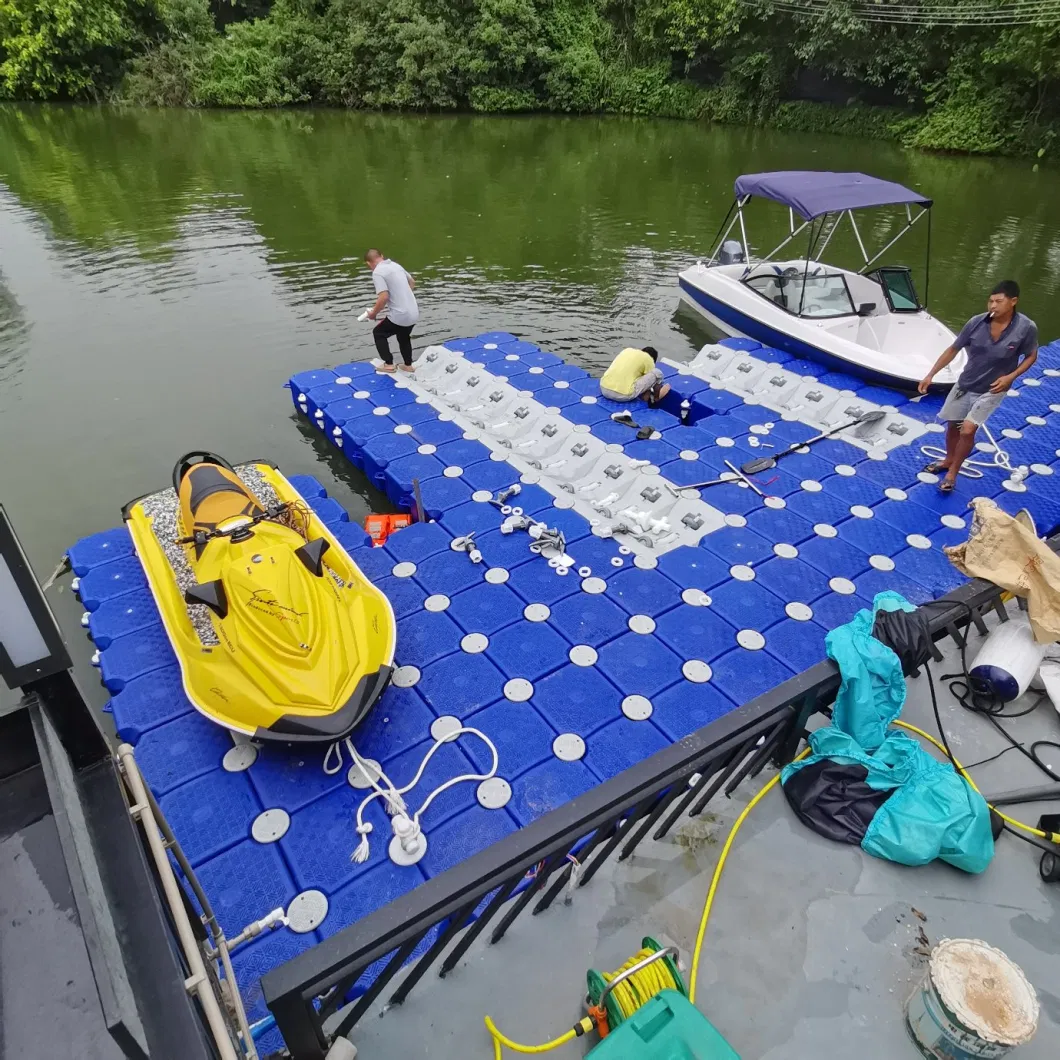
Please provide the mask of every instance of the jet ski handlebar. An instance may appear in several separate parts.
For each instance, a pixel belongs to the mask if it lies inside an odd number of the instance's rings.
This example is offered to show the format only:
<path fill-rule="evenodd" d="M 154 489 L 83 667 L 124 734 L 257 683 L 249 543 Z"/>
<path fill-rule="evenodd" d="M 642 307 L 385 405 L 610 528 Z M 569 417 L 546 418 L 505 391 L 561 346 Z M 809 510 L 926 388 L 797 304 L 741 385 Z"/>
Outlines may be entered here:
<path fill-rule="evenodd" d="M 193 535 L 177 539 L 176 543 L 181 545 L 196 544 L 203 544 L 212 539 L 223 537 L 233 537 L 238 540 L 255 525 L 263 521 L 277 518 L 293 507 L 292 502 L 282 502 L 265 509 L 257 515 L 248 518 L 227 529 L 197 530 Z"/>

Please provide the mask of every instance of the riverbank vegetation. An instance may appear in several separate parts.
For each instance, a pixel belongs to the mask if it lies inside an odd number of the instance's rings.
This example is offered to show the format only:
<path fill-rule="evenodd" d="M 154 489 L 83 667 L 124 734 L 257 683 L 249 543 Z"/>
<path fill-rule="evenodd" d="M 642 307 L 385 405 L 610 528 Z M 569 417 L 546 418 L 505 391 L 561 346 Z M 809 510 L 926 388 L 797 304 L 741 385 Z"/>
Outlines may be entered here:
<path fill-rule="evenodd" d="M 145 106 L 272 107 L 296 104 L 414 110 L 599 112 L 676 117 L 887 139 L 917 147 L 960 152 L 1050 156 L 1060 147 L 1060 25 L 994 26 L 887 25 L 858 19 L 845 0 L 834 0 L 823 14 L 793 13 L 759 0 L 376 0 L 0 0 L 0 98 L 118 100 Z M 947 8 L 963 4 L 980 11 L 984 0 L 944 0 Z"/>

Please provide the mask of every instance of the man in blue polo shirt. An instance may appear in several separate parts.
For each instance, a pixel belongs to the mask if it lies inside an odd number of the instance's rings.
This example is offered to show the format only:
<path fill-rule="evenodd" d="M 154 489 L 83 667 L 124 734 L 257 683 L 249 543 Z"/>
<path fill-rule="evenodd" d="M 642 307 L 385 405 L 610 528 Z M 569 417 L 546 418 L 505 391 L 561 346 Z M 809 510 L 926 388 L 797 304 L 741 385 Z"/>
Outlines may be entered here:
<path fill-rule="evenodd" d="M 1038 341 L 1036 323 L 1016 310 L 1020 292 L 1018 284 L 1011 279 L 998 283 L 989 296 L 987 313 L 974 316 L 966 323 L 954 341 L 940 356 L 928 374 L 918 385 L 919 393 L 927 393 L 935 374 L 952 361 L 960 350 L 967 349 L 967 363 L 956 384 L 951 389 L 937 418 L 947 423 L 945 458 L 928 465 L 925 470 L 934 473 L 946 472 L 938 488 L 945 492 L 953 491 L 961 466 L 974 447 L 976 431 L 1000 404 L 1016 379 L 1032 367 L 1037 357 Z"/>

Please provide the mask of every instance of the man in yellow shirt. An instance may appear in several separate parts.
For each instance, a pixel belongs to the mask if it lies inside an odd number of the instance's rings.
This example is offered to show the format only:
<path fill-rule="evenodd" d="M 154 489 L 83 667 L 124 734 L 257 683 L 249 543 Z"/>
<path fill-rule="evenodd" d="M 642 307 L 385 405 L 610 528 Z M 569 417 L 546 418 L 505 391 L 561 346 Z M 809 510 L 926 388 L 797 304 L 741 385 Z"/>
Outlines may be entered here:
<path fill-rule="evenodd" d="M 642 349 L 626 348 L 620 352 L 600 380 L 600 390 L 603 397 L 620 402 L 631 402 L 642 396 L 650 406 L 657 404 L 670 390 L 669 385 L 663 382 L 662 372 L 656 365 L 658 354 L 653 347 L 647 346 Z"/>

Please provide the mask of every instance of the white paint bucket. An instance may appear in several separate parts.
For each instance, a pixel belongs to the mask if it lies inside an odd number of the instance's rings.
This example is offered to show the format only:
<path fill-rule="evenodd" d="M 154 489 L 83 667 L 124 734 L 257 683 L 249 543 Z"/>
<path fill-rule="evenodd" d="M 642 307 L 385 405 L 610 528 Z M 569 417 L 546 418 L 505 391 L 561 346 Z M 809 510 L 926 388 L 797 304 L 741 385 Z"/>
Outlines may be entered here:
<path fill-rule="evenodd" d="M 1020 968 L 1000 951 L 979 940 L 955 939 L 941 941 L 932 952 L 927 973 L 906 1004 L 906 1018 L 910 1034 L 923 1055 L 934 1060 L 992 1060 L 1007 1056 L 1012 1049 L 1031 1040 L 1037 1030 L 1039 1005 L 1035 992 Z"/>

